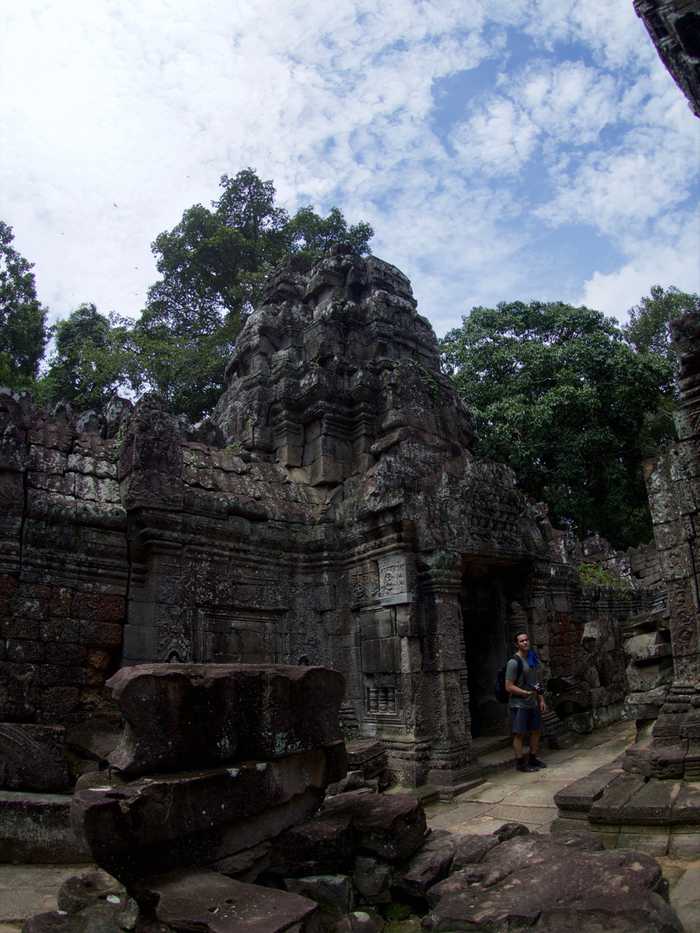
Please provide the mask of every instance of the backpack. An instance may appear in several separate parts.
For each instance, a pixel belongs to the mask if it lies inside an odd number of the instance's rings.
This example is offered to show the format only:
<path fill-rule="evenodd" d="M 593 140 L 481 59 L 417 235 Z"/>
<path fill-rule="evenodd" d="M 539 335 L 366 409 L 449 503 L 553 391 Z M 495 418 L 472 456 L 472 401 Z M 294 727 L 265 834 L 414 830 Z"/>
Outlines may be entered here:
<path fill-rule="evenodd" d="M 495 683 L 495 696 L 498 701 L 502 703 L 506 703 L 510 700 L 510 695 L 506 689 L 505 683 L 506 681 L 506 673 L 507 661 L 506 664 L 497 671 Z M 523 671 L 523 663 L 521 658 L 517 653 L 512 657 L 516 660 L 518 669 L 516 677 L 516 681 L 521 678 Z"/>

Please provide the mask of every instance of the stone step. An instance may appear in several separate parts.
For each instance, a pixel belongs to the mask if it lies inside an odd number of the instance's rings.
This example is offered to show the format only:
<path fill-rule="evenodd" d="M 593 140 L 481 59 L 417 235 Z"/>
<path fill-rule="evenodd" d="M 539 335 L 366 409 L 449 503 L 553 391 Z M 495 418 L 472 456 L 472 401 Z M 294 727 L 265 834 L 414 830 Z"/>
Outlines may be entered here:
<path fill-rule="evenodd" d="M 70 864 L 89 863 L 91 859 L 86 847 L 74 835 L 70 822 L 71 795 L 14 791 L 0 791 L 0 862 L 50 864 Z"/>

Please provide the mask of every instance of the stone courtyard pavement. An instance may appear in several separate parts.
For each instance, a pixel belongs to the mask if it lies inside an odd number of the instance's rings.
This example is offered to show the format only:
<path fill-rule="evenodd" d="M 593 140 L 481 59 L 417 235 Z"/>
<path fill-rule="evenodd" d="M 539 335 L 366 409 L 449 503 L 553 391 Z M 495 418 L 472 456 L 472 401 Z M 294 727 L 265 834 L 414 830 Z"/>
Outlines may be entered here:
<path fill-rule="evenodd" d="M 633 727 L 627 723 L 618 723 L 590 735 L 580 737 L 574 747 L 559 751 L 545 751 L 542 756 L 549 766 L 546 770 L 529 774 L 517 774 L 512 767 L 500 767 L 490 773 L 485 783 L 462 794 L 449 803 L 426 803 L 429 826 L 460 832 L 483 834 L 491 833 L 505 822 L 517 821 L 526 825 L 533 831 L 548 833 L 557 813 L 553 797 L 558 790 L 617 757 L 633 738 Z M 35 913 L 55 909 L 57 891 L 64 879 L 83 870 L 87 866 L 34 866 L 0 865 L 0 933 L 18 933 L 25 918 Z M 671 886 L 671 901 L 688 933 L 700 933 L 700 857 L 693 861 L 659 858 Z M 508 753 L 502 752 L 499 757 L 504 762 Z"/>

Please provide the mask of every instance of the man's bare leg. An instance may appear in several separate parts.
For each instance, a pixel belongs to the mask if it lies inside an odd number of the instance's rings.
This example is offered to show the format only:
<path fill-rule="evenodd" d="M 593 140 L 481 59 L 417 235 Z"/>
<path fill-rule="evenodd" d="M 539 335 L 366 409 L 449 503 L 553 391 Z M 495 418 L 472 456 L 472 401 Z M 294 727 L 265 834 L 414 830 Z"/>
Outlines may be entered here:
<path fill-rule="evenodd" d="M 537 755 L 539 750 L 540 742 L 541 731 L 537 730 L 530 733 L 530 737 L 529 742 L 530 753 L 535 756 Z"/>
<path fill-rule="evenodd" d="M 516 759 L 522 758 L 523 754 L 524 734 L 513 733 L 513 747 Z"/>

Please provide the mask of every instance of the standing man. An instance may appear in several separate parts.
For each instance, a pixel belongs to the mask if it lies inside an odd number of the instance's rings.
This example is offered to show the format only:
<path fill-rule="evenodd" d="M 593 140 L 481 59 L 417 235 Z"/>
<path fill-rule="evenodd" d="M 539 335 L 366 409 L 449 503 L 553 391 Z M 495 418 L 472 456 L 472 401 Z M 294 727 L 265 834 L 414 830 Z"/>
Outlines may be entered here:
<path fill-rule="evenodd" d="M 527 632 L 521 632 L 516 635 L 517 654 L 507 662 L 505 677 L 506 691 L 510 694 L 509 703 L 516 767 L 519 771 L 530 772 L 545 768 L 546 764 L 537 757 L 541 732 L 541 716 L 546 710 L 542 689 L 537 681 L 536 668 L 528 664 L 529 638 Z M 529 756 L 524 756 L 524 737 L 529 734 Z"/>

